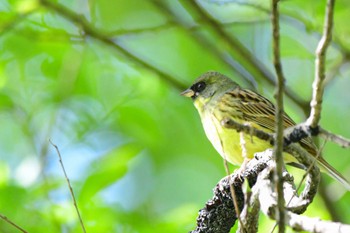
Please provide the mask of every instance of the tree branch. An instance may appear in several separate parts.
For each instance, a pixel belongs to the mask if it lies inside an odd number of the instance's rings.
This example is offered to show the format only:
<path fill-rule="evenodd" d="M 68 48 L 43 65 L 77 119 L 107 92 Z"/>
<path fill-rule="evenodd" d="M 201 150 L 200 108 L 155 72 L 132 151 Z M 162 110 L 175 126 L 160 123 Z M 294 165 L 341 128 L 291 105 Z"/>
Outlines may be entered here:
<path fill-rule="evenodd" d="M 305 216 L 298 215 L 290 212 L 287 212 L 286 216 L 286 220 L 288 224 L 293 230 L 298 231 L 304 231 L 314 233 L 330 233 L 328 232 L 337 233 L 346 233 L 350 232 L 350 225 L 334 222 L 320 220 L 319 218 L 312 218 Z"/>
<path fill-rule="evenodd" d="M 233 205 L 232 196 L 230 192 L 230 186 L 233 186 L 236 194 L 237 201 L 240 211 L 243 209 L 244 203 L 244 195 L 242 189 L 242 184 L 246 178 L 251 187 L 255 184 L 258 174 L 267 167 L 267 161 L 270 156 L 261 156 L 261 160 L 251 160 L 248 164 L 243 174 L 237 170 L 235 173 L 220 180 L 214 189 L 214 197 L 207 202 L 204 208 L 199 211 L 199 215 L 197 218 L 197 228 L 191 232 L 194 233 L 228 233 L 237 220 L 236 212 Z M 271 151 L 267 153 L 271 153 Z"/>
<path fill-rule="evenodd" d="M 246 204 L 242 212 L 244 215 L 242 219 L 245 224 L 248 220 L 254 224 L 245 225 L 245 230 L 250 230 L 246 232 L 256 232 L 257 224 L 260 206 L 270 218 L 275 218 L 276 202 L 273 182 L 271 180 L 272 172 L 275 168 L 275 163 L 272 159 L 272 150 L 267 150 L 256 154 L 254 159 L 249 161 L 243 174 L 238 171 L 228 177 L 223 178 L 214 189 L 214 197 L 207 202 L 205 207 L 199 211 L 199 215 L 197 219 L 197 227 L 191 233 L 228 233 L 237 220 L 236 212 L 232 202 L 232 197 L 230 194 L 230 185 L 233 185 L 236 193 L 239 207 L 241 211 L 245 203 L 249 202 L 251 207 L 249 212 Z M 319 170 L 315 166 L 314 171 L 310 171 L 309 181 L 305 183 L 305 187 L 299 198 L 295 188 L 292 176 L 284 170 L 283 173 L 283 179 L 286 200 L 292 199 L 288 207 L 288 211 L 299 214 L 304 212 L 313 199 L 316 193 L 314 190 L 318 183 L 319 176 L 310 175 Z M 242 189 L 242 184 L 246 178 L 250 187 L 252 187 L 252 194 L 246 193 L 249 199 L 245 199 Z"/>
<path fill-rule="evenodd" d="M 319 128 L 319 136 L 325 139 L 333 142 L 344 148 L 350 148 L 350 139 L 345 138 L 339 135 L 334 134 L 320 127 Z"/>
<path fill-rule="evenodd" d="M 310 101 L 311 110 L 309 118 L 307 119 L 307 123 L 314 128 L 318 126 L 321 116 L 322 103 L 323 99 L 324 88 L 325 72 L 325 68 L 326 52 L 329 45 L 331 41 L 332 36 L 333 20 L 333 15 L 335 0 L 328 0 L 327 2 L 325 22 L 324 23 L 324 28 L 323 35 L 318 45 L 316 50 L 315 73 L 315 78 L 313 84 L 313 94 L 311 102 Z"/>
<path fill-rule="evenodd" d="M 272 0 L 272 14 L 273 48 L 273 61 L 277 77 L 276 94 L 275 92 L 276 104 L 275 120 L 276 124 L 276 142 L 274 148 L 274 158 L 276 162 L 276 170 L 274 174 L 274 183 L 276 191 L 277 197 L 277 215 L 278 231 L 281 233 L 285 232 L 285 206 L 283 188 L 282 175 L 284 163 L 283 160 L 283 122 L 284 113 L 283 106 L 283 102 L 284 84 L 285 80 L 284 75 L 282 70 L 282 66 L 280 56 L 280 46 L 279 23 L 279 15 L 278 4 L 279 0 Z"/>
<path fill-rule="evenodd" d="M 291 211 L 286 211 L 286 224 L 293 228 L 293 230 L 302 231 L 322 233 L 335 232 L 335 233 L 340 232 L 344 233 L 350 231 L 350 225 L 325 221 L 296 214 Z M 273 187 L 269 178 L 270 176 L 268 169 L 265 169 L 259 176 L 257 181 L 257 185 L 252 188 L 253 192 L 252 197 L 258 198 L 261 205 L 261 211 L 268 216 L 273 219 L 276 217 L 274 212 L 276 203 Z M 285 185 L 285 190 L 289 190 L 288 186 Z M 290 183 L 286 182 L 287 185 Z"/>
<path fill-rule="evenodd" d="M 52 2 L 48 0 L 40 0 L 41 4 L 47 8 L 54 11 L 63 17 L 76 24 L 80 27 L 85 34 L 111 47 L 115 49 L 122 55 L 129 59 L 133 62 L 146 68 L 152 71 L 176 88 L 180 90 L 184 90 L 187 86 L 180 82 L 178 80 L 141 59 L 127 50 L 117 43 L 117 41 L 110 38 L 102 32 L 95 28 L 82 16 L 77 14 L 61 5 Z"/>
<path fill-rule="evenodd" d="M 59 158 L 59 161 L 67 183 L 69 189 L 73 202 L 75 208 L 79 219 L 80 224 L 84 233 L 86 233 L 86 230 L 77 204 L 73 189 L 71 185 L 70 181 L 66 172 L 59 149 L 58 149 L 57 145 L 55 145 L 50 139 L 49 141 L 50 143 L 55 149 Z"/>
<path fill-rule="evenodd" d="M 275 140 L 273 134 L 267 133 L 266 132 L 255 128 L 247 124 L 245 125 L 239 123 L 231 119 L 224 119 L 221 123 L 225 128 L 234 129 L 239 133 L 239 132 L 243 132 L 248 135 L 254 136 L 258 138 L 268 142 L 272 145 L 273 145 Z"/>
<path fill-rule="evenodd" d="M 236 173 L 230 176 L 224 178 L 218 183 L 214 189 L 214 197 L 207 202 L 204 208 L 199 211 L 199 215 L 197 218 L 197 225 L 196 229 L 191 232 L 194 233 L 224 233 L 229 232 L 231 228 L 235 223 L 238 217 L 237 212 L 233 204 L 232 196 L 230 191 L 232 186 L 234 187 L 234 191 L 236 196 L 237 206 L 241 211 L 244 205 L 244 196 L 242 188 L 243 179 L 240 178 L 240 174 Z"/>
<path fill-rule="evenodd" d="M 0 218 L 7 222 L 8 223 L 13 226 L 17 229 L 24 233 L 29 233 L 21 227 L 19 226 L 15 223 L 6 217 L 5 215 L 1 214 L 0 213 Z"/>
<path fill-rule="evenodd" d="M 222 42 L 226 47 L 228 51 L 233 50 L 244 62 L 244 66 L 249 68 L 253 76 L 257 76 L 266 81 L 271 85 L 275 85 L 275 80 L 273 75 L 259 60 L 254 57 L 251 53 L 238 39 L 232 35 L 230 35 L 222 28 L 221 24 L 214 19 L 199 5 L 194 1 L 181 0 L 182 5 L 191 11 L 195 13 L 199 17 L 201 21 L 206 23 L 205 25 L 209 27 L 211 31 L 217 35 L 222 41 Z M 288 89 L 285 91 L 286 95 L 294 101 L 299 106 L 304 110 L 307 108 L 307 103 L 303 100 L 295 93 Z"/>

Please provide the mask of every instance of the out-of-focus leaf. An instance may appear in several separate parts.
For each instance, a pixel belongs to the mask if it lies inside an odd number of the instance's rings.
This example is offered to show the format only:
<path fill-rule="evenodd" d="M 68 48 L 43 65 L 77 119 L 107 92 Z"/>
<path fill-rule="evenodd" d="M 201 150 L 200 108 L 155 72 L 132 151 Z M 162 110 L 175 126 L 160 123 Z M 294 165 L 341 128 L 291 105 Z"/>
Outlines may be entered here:
<path fill-rule="evenodd" d="M 79 201 L 83 203 L 87 202 L 91 198 L 97 193 L 120 179 L 127 171 L 129 161 L 140 152 L 141 148 L 137 144 L 133 143 L 129 143 L 121 146 L 113 150 L 100 158 L 94 162 L 94 166 L 91 167 L 90 174 L 87 178 L 80 192 L 79 197 Z"/>
<path fill-rule="evenodd" d="M 5 110 L 9 110 L 13 108 L 14 107 L 14 103 L 11 98 L 7 95 L 2 93 L 0 93 L 0 111 Z"/>

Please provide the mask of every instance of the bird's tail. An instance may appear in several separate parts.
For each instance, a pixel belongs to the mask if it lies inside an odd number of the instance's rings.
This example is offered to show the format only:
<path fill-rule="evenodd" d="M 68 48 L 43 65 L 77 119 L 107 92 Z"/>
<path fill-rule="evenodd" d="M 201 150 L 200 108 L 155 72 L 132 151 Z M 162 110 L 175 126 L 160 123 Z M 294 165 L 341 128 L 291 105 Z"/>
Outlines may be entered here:
<path fill-rule="evenodd" d="M 325 160 L 321 157 L 318 157 L 317 159 L 319 167 L 320 167 L 321 171 L 327 174 L 339 182 L 349 191 L 350 191 L 350 184 L 348 180 L 334 168 Z"/>

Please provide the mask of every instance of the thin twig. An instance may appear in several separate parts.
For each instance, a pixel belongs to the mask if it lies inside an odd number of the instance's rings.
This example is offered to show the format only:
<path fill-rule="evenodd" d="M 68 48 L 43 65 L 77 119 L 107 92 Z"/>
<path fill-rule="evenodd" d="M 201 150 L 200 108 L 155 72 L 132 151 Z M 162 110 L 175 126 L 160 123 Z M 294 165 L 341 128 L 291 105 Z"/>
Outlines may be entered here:
<path fill-rule="evenodd" d="M 262 198 L 260 203 L 263 211 L 265 213 L 270 217 L 274 219 L 278 217 L 276 212 L 277 204 L 276 194 L 273 182 L 271 179 L 272 172 L 271 169 L 275 170 L 275 161 L 271 160 L 269 163 L 269 169 L 265 169 L 259 176 L 255 186 L 252 188 L 253 196 L 258 190 L 260 198 Z M 313 168 L 308 175 L 308 178 L 303 191 L 299 198 L 295 198 L 292 204 L 286 211 L 290 211 L 294 213 L 300 214 L 304 212 L 309 204 L 311 203 L 316 194 L 317 187 L 319 180 L 319 170 L 317 167 L 313 167 Z M 283 175 L 285 194 L 285 198 L 287 199 L 292 196 L 296 193 L 293 177 L 284 169 Z M 302 160 L 307 163 L 312 162 L 304 160 L 305 158 L 309 160 L 303 151 L 301 151 L 302 153 L 298 155 L 298 159 Z M 299 151 L 298 146 L 296 145 L 292 145 L 288 147 L 290 150 L 296 150 L 292 153 Z M 261 156 L 258 152 L 255 156 Z"/>
<path fill-rule="evenodd" d="M 273 61 L 275 69 L 277 76 L 276 99 L 276 116 L 275 114 L 276 122 L 276 141 L 274 149 L 274 158 L 276 162 L 276 171 L 274 174 L 274 179 L 277 196 L 277 213 L 276 217 L 278 224 L 278 232 L 285 232 L 285 203 L 283 189 L 283 183 L 282 176 L 284 164 L 283 159 L 283 142 L 284 138 L 283 131 L 283 118 L 284 116 L 283 103 L 284 83 L 285 79 L 283 74 L 281 61 L 280 56 L 280 46 L 279 23 L 279 17 L 278 4 L 279 0 L 272 0 L 272 17 L 273 39 Z"/>
<path fill-rule="evenodd" d="M 321 154 L 327 141 L 324 141 L 324 142 L 321 146 L 317 152 L 317 154 L 311 165 L 309 166 L 305 172 L 305 173 L 299 183 L 296 189 L 296 194 L 298 193 L 307 177 L 307 176 L 313 167 L 313 166 L 317 166 L 317 160 L 320 155 L 321 157 Z M 295 195 L 293 195 L 289 200 L 286 205 L 287 208 L 290 204 L 293 198 L 297 196 Z"/>
<path fill-rule="evenodd" d="M 232 199 L 233 204 L 235 209 L 236 216 L 242 227 L 243 227 L 243 222 L 241 221 L 240 214 L 241 214 L 239 206 L 237 199 L 237 196 L 235 190 L 233 186 L 233 182 L 231 180 L 231 174 L 230 172 L 228 163 L 226 157 L 224 159 L 224 165 L 226 172 L 228 180 L 228 183 L 231 184 L 229 187 Z"/>
<path fill-rule="evenodd" d="M 287 212 L 286 219 L 287 222 L 290 227 L 297 232 L 303 231 L 307 232 L 318 233 L 330 233 L 328 232 L 337 233 L 346 233 L 350 232 L 350 225 L 344 224 L 338 222 L 334 222 L 321 220 L 318 218 L 312 218 L 305 216 L 299 215 L 289 212 Z"/>
<path fill-rule="evenodd" d="M 327 0 L 326 15 L 324 25 L 323 35 L 318 45 L 316 50 L 315 73 L 315 78 L 313 84 L 313 92 L 312 99 L 310 103 L 311 109 L 310 115 L 307 122 L 311 127 L 317 127 L 321 117 L 322 104 L 324 88 L 325 72 L 326 51 L 331 41 L 332 36 L 333 20 L 333 9 L 334 11 L 335 0 Z"/>
<path fill-rule="evenodd" d="M 1 24 L 0 32 L 0 36 L 4 36 L 3 35 L 17 27 L 17 26 L 31 15 L 37 11 L 37 8 L 30 11 L 20 14 L 17 15 L 13 20 L 2 25 Z"/>
<path fill-rule="evenodd" d="M 12 221 L 2 214 L 0 214 L 0 218 L 2 219 L 13 226 L 19 230 L 24 233 L 28 233 L 29 232 L 25 230 L 16 224 Z"/>
<path fill-rule="evenodd" d="M 320 220 L 319 218 L 312 218 L 295 213 L 292 211 L 286 211 L 285 220 L 287 225 L 289 225 L 293 230 L 298 231 L 304 231 L 316 233 L 322 233 L 331 232 L 344 233 L 350 231 L 350 225 L 339 223 L 327 221 Z M 252 189 L 252 198 L 259 198 L 260 203 L 262 212 L 269 217 L 273 219 L 276 218 L 274 210 L 277 203 L 270 179 L 270 175 L 268 169 L 264 169 L 259 175 L 256 184 Z M 292 183 L 290 182 L 294 179 L 290 178 L 285 184 L 289 184 L 286 187 L 289 193 L 294 192 Z M 286 172 L 286 178 L 288 179 L 289 174 Z M 312 198 L 307 201 L 311 204 Z"/>
<path fill-rule="evenodd" d="M 238 220 L 243 229 L 244 226 L 242 220 L 241 222 L 240 213 L 241 213 L 240 210 L 239 205 L 237 200 L 237 196 L 232 181 L 232 186 L 231 183 L 231 173 L 229 169 L 228 161 L 227 160 L 225 152 L 224 155 L 224 165 L 230 186 L 229 186 L 232 199 L 233 204 L 235 208 L 235 212 Z M 219 142 L 222 144 L 222 141 Z M 223 145 L 222 146 L 223 148 Z"/>
<path fill-rule="evenodd" d="M 79 210 L 74 193 L 69 179 L 64 166 L 60 152 L 57 146 L 49 139 L 50 144 L 54 147 L 56 151 L 59 158 L 59 161 L 63 172 L 68 185 L 73 202 L 75 208 L 81 225 L 83 232 L 86 233 L 86 230 L 80 213 Z"/>
<path fill-rule="evenodd" d="M 313 136 L 318 136 L 328 141 L 335 143 L 344 148 L 350 148 L 350 139 L 345 138 L 341 136 L 330 132 L 326 130 L 321 127 L 317 127 L 317 130 L 310 128 L 306 123 L 303 123 L 284 129 L 284 146 L 288 146 L 292 143 L 298 143 L 301 139 Z M 268 133 L 257 129 L 249 125 L 244 125 L 237 122 L 231 119 L 224 119 L 221 123 L 223 127 L 236 130 L 238 132 L 244 132 L 245 134 L 249 134 L 260 139 L 268 142 L 274 146 L 275 142 L 274 134 Z"/>
<path fill-rule="evenodd" d="M 171 29 L 177 27 L 177 24 L 176 24 L 172 22 L 168 22 L 163 24 L 153 26 L 151 27 L 140 28 L 130 29 L 120 29 L 112 31 L 106 32 L 105 35 L 111 37 L 115 37 L 125 35 L 129 35 L 145 33 L 150 32 L 159 32 L 159 31 Z"/>
<path fill-rule="evenodd" d="M 339 145 L 344 148 L 350 148 L 350 139 L 345 138 L 339 135 L 334 134 L 320 127 L 319 128 L 319 136 L 324 139 L 330 141 Z"/>
<path fill-rule="evenodd" d="M 293 131 L 288 128 L 284 131 L 285 136 L 283 146 L 284 151 L 290 154 L 297 159 L 298 163 L 303 165 L 305 167 L 309 167 L 310 170 L 307 174 L 308 178 L 305 183 L 311 182 L 310 189 L 306 189 L 302 195 L 303 196 L 311 197 L 315 193 L 316 193 L 319 176 L 319 170 L 317 166 L 312 166 L 315 159 L 309 155 L 307 151 L 297 144 L 301 139 L 307 137 L 308 135 L 312 135 L 310 127 L 304 126 L 306 124 L 303 124 L 292 127 Z M 272 145 L 275 143 L 274 139 L 275 135 L 264 132 L 256 129 L 250 125 L 243 125 L 232 120 L 225 119 L 220 123 L 226 128 L 235 130 L 238 132 L 243 132 L 252 136 L 258 137 L 259 139 L 264 140 L 268 142 Z M 303 209 L 298 207 L 298 212 L 303 211 Z M 297 133 L 293 132 L 297 131 Z"/>
<path fill-rule="evenodd" d="M 244 136 L 245 135 L 244 132 L 240 132 L 240 145 L 242 152 L 242 156 L 244 160 L 247 160 L 248 158 L 247 152 L 246 143 Z"/>
<path fill-rule="evenodd" d="M 204 208 L 199 211 L 199 215 L 197 219 L 197 226 L 195 230 L 190 233 L 218 232 L 216 233 L 228 233 L 237 220 L 238 216 L 236 207 L 232 205 L 232 193 L 231 189 L 234 185 L 238 206 L 238 210 L 242 210 L 245 202 L 244 195 L 242 188 L 243 181 L 248 181 L 250 188 L 256 184 L 256 180 L 261 171 L 265 169 L 268 165 L 268 161 L 271 161 L 271 150 L 260 153 L 258 153 L 257 158 L 250 160 L 244 172 L 238 170 L 222 179 L 220 181 L 214 188 L 214 197 L 207 202 Z"/>
<path fill-rule="evenodd" d="M 280 20 L 290 25 L 290 26 L 300 30 L 304 32 L 306 27 L 308 31 L 315 35 L 317 37 L 321 35 L 321 34 L 315 27 L 312 17 L 305 17 L 301 14 L 297 13 L 293 10 L 289 10 L 286 8 L 282 11 L 283 15 L 280 15 Z M 233 0 L 223 2 L 230 4 L 230 3 L 250 7 L 260 13 L 266 13 L 266 15 L 271 15 L 271 10 L 261 5 L 243 0 L 242 1 Z M 340 38 L 336 35 L 332 35 L 333 39 L 332 40 L 332 44 L 335 44 L 334 48 L 338 50 L 339 52 L 343 53 L 344 60 L 349 60 L 349 49 L 344 44 Z M 225 22 L 220 23 L 226 26 L 234 25 L 242 22 Z M 221 0 L 216 1 L 211 0 L 210 3 L 218 4 L 222 5 L 223 3 Z M 258 23 L 264 22 L 264 19 L 259 19 Z M 247 22 L 254 22 L 254 18 Z"/>

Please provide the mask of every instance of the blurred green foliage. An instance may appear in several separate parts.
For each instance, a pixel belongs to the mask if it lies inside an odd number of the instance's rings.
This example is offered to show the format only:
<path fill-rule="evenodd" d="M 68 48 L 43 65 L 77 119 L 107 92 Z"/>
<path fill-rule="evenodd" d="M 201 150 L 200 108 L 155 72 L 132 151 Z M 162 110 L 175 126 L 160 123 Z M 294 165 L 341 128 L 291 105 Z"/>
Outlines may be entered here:
<path fill-rule="evenodd" d="M 254 0 L 246 1 L 220 0 L 176 1 L 170 0 L 134 1 L 80 0 L 76 1 L 2 0 L 0 4 L 0 153 L 0 212 L 29 232 L 82 232 L 55 149 L 49 144 L 49 138 L 59 147 L 67 173 L 74 189 L 81 214 L 88 232 L 185 232 L 194 229 L 197 212 L 212 195 L 211 190 L 225 174 L 221 159 L 205 138 L 197 113 L 189 100 L 179 96 L 179 92 L 205 71 L 217 70 L 231 77 L 244 86 L 254 88 L 273 100 L 273 85 L 267 78 L 273 78 L 269 1 Z M 281 15 L 282 59 L 288 87 L 295 95 L 288 95 L 285 109 L 297 122 L 303 121 L 308 108 L 314 71 L 314 52 L 321 35 L 326 1 L 294 1 L 281 1 Z M 350 3 L 346 0 L 336 2 L 333 43 L 327 57 L 328 76 L 321 124 L 328 130 L 349 137 L 350 127 L 349 77 L 350 31 L 347 20 L 350 14 Z M 326 188 L 334 209 L 339 213 L 343 222 L 350 223 L 349 194 L 337 183 L 325 177 Z M 328 143 L 324 151 L 325 158 L 346 177 L 350 177 L 350 157 L 348 151 Z M 331 219 L 322 197 L 318 196 L 305 215 Z M 260 229 L 263 233 L 272 230 L 273 222 L 262 217 Z M 18 232 L 13 226 L 0 219 L 0 232 Z M 248 57 L 239 52 L 243 47 Z"/>

